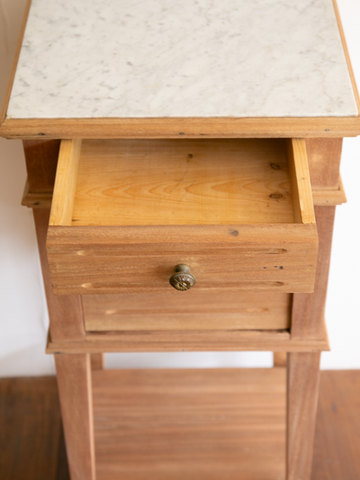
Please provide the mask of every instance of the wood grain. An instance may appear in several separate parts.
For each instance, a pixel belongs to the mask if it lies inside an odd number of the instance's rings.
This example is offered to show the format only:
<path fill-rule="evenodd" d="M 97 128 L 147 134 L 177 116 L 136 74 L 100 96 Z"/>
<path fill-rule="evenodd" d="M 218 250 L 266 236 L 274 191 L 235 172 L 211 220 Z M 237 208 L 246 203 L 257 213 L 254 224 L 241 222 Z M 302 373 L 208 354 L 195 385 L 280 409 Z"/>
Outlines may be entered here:
<path fill-rule="evenodd" d="M 291 294 L 255 293 L 229 293 L 207 294 L 199 293 L 193 290 L 186 292 L 186 297 L 175 290 L 166 294 L 136 295 L 106 295 L 84 296 L 83 301 L 85 327 L 87 331 L 110 331 L 183 330 L 194 330 L 271 329 L 290 329 Z"/>
<path fill-rule="evenodd" d="M 290 180 L 292 188 L 293 205 L 295 222 L 309 224 L 315 224 L 315 219 L 312 198 L 308 163 L 307 159 L 306 144 L 304 139 L 292 139 L 287 141 Z"/>
<path fill-rule="evenodd" d="M 350 370 L 348 371 L 322 371 L 320 375 L 320 391 L 315 434 L 314 457 L 311 480 L 337 480 L 341 479 L 356 480 L 360 479 L 360 464 L 359 460 L 360 442 L 360 370 Z"/>
<path fill-rule="evenodd" d="M 58 294 L 73 294 L 166 292 L 175 265 L 182 263 L 189 264 L 198 281 L 196 288 L 203 291 L 213 291 L 217 289 L 266 290 L 289 292 L 312 292 L 317 244 L 304 140 L 290 141 L 294 195 L 288 187 L 286 142 L 279 140 L 254 140 L 180 141 L 163 140 L 159 141 L 83 141 L 71 230 L 59 225 L 68 225 L 76 173 L 68 167 L 75 164 L 64 151 L 59 162 L 47 245 L 54 290 Z M 299 205 L 298 225 L 294 224 L 292 203 Z M 63 141 L 64 148 L 70 149 L 70 144 Z M 281 260 L 275 255 L 281 253 Z"/>
<path fill-rule="evenodd" d="M 313 206 L 340 205 L 347 202 L 344 187 L 340 176 L 339 181 L 339 185 L 335 188 L 330 189 L 328 188 L 312 188 Z M 26 181 L 23 196 L 21 203 L 24 206 L 32 208 L 50 208 L 52 200 L 52 189 L 50 193 L 44 192 L 30 192 L 28 181 Z"/>
<path fill-rule="evenodd" d="M 39 377 L 35 378 L 22 378 L 0 379 L 0 408 L 2 420 L 1 443 L 0 470 L 7 480 L 69 480 L 65 448 L 62 436 L 59 443 L 60 416 L 55 377 Z M 360 371 L 356 370 L 346 371 L 320 371 L 319 399 L 315 433 L 313 465 L 311 480 L 358 480 L 360 476 L 360 463 L 357 458 L 360 447 L 360 418 L 358 413 L 360 409 Z M 273 378 L 278 387 L 284 383 L 283 377 L 280 384 Z M 57 463 L 56 473 L 53 467 Z M 283 403 L 277 407 L 282 408 Z M 31 440 L 26 432 L 31 436 Z"/>
<path fill-rule="evenodd" d="M 323 329 L 325 307 L 330 261 L 333 228 L 335 212 L 335 206 L 316 206 L 315 211 L 317 224 L 319 243 L 319 252 L 317 262 L 314 292 L 309 294 L 296 294 L 293 296 L 292 319 L 291 334 L 293 338 L 317 338 L 322 335 Z"/>
<path fill-rule="evenodd" d="M 332 238 L 335 210 L 335 206 L 315 206 L 315 213 L 317 224 L 319 243 L 319 252 L 317 263 L 314 293 L 309 295 L 299 294 L 294 294 L 293 299 L 292 324 L 291 333 L 293 338 L 317 338 L 323 330 L 325 304 L 330 260 Z M 339 183 L 339 169 L 341 153 L 341 142 L 319 140 L 308 143 L 308 152 L 311 166 L 310 171 L 313 176 L 316 187 L 320 189 L 324 192 L 329 189 L 333 188 L 334 184 Z M 340 181 L 340 189 L 342 185 Z"/>
<path fill-rule="evenodd" d="M 287 473 L 286 480 L 310 480 L 312 464 L 314 437 L 319 386 L 320 366 L 320 352 L 314 353 L 297 352 L 288 354 L 287 365 Z"/>
<path fill-rule="evenodd" d="M 50 210 L 52 201 L 52 192 L 49 193 L 45 192 L 30 192 L 29 184 L 28 179 L 25 184 L 21 205 L 26 206 L 32 208 L 44 208 Z"/>
<path fill-rule="evenodd" d="M 135 139 L 158 138 L 298 138 L 335 138 L 356 136 L 360 134 L 360 119 L 357 115 L 353 117 L 303 117 L 299 118 L 287 117 L 245 118 L 145 118 L 138 119 L 130 118 L 106 118 L 48 119 L 5 119 L 0 126 L 0 136 L 11 138 L 32 139 L 36 138 L 47 139 L 71 139 L 75 138 L 90 139 L 122 139 L 131 138 Z"/>
<path fill-rule="evenodd" d="M 76 354 L 74 355 L 55 355 L 56 368 L 61 410 L 67 449 L 67 453 L 71 480 L 95 480 L 95 461 L 92 396 L 91 375 L 90 356 L 85 354 Z"/>
<path fill-rule="evenodd" d="M 49 225 L 71 225 L 71 222 L 73 213 L 74 199 L 76 187 L 79 162 L 81 147 L 81 140 L 62 140 L 60 147 L 56 177 L 53 194 L 53 199 Z"/>
<path fill-rule="evenodd" d="M 45 245 L 50 213 L 50 209 L 40 208 L 35 208 L 33 212 L 41 266 L 50 320 L 50 332 L 53 339 L 61 340 L 81 338 L 85 335 L 81 299 L 80 297 L 75 295 L 69 296 L 57 296 L 53 293 L 46 249 Z"/>
<path fill-rule="evenodd" d="M 341 176 L 339 178 L 339 184 L 338 188 L 334 190 L 326 189 L 313 189 L 312 191 L 314 206 L 335 206 L 340 205 L 347 202 L 345 191 L 342 181 Z"/>
<path fill-rule="evenodd" d="M 285 369 L 226 369 L 178 370 L 134 370 L 93 372 L 94 415 L 98 478 L 102 480 L 140 480 L 144 479 L 171 480 L 183 479 L 236 480 L 285 480 Z"/>
<path fill-rule="evenodd" d="M 50 208 L 52 199 L 53 189 L 55 181 L 60 145 L 60 141 L 56 140 L 31 140 L 29 141 L 23 141 L 23 145 L 26 162 L 27 178 L 22 201 L 22 205 L 34 208 Z"/>
<path fill-rule="evenodd" d="M 55 181 L 60 145 L 60 140 L 25 140 L 23 143 L 24 152 L 26 157 L 26 165 L 29 188 L 29 193 L 39 194 L 46 193 L 52 193 Z"/>
<path fill-rule="evenodd" d="M 73 353 L 133 352 L 168 351 L 284 351 L 292 352 L 301 351 L 311 352 L 329 350 L 327 334 L 324 326 L 322 339 L 292 339 L 288 330 L 246 330 L 200 331 L 153 331 L 88 333 L 82 340 L 53 340 L 50 335 L 46 353 L 54 353 L 58 352 Z"/>
<path fill-rule="evenodd" d="M 182 263 L 188 264 L 197 279 L 196 290 L 206 292 L 256 290 L 280 292 L 311 292 L 313 288 L 317 251 L 317 241 L 316 224 L 291 224 L 261 225 L 195 226 L 94 227 L 66 227 L 50 226 L 47 238 L 47 249 L 54 291 L 57 294 L 74 294 L 161 293 L 172 288 L 169 284 L 169 278 L 174 272 L 175 265 Z"/>
<path fill-rule="evenodd" d="M 243 140 L 89 140 L 83 142 L 80 159 L 72 223 L 79 226 L 92 225 L 110 226 L 116 225 L 216 225 L 266 223 L 294 223 L 286 148 L 284 140 Z M 54 196 L 54 202 L 63 202 L 62 198 Z M 63 173 L 58 170 L 57 178 Z M 310 185 L 307 193 L 311 195 Z"/>
<path fill-rule="evenodd" d="M 316 190 L 323 190 L 325 195 L 327 189 L 336 190 L 339 188 L 339 172 L 343 139 L 341 138 L 328 139 L 318 138 L 316 139 L 305 139 L 312 188 Z"/>
<path fill-rule="evenodd" d="M 60 442 L 62 438 L 62 431 L 60 411 L 55 377 L 41 377 L 39 378 L 1 378 L 0 383 L 0 413 L 1 423 L 0 446 L 0 466 L 1 478 L 5 480 L 53 480 L 57 478 Z"/>

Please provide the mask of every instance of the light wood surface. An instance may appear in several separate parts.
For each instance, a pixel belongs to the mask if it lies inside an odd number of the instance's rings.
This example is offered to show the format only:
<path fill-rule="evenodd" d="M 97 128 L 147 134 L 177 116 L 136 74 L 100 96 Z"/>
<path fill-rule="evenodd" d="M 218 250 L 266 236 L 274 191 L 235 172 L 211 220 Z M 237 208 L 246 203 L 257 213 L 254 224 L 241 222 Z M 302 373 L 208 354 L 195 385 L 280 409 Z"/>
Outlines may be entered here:
<path fill-rule="evenodd" d="M 313 206 L 323 206 L 330 205 L 328 206 L 340 205 L 347 202 L 345 190 L 341 178 L 340 178 L 338 187 L 333 189 L 318 189 L 312 188 Z M 52 200 L 52 193 L 36 193 L 30 192 L 28 182 L 26 182 L 24 189 L 23 197 L 21 203 L 21 205 L 32 208 L 50 208 Z"/>
<path fill-rule="evenodd" d="M 315 220 L 313 206 L 308 163 L 307 159 L 306 144 L 304 139 L 292 139 L 288 141 L 288 152 L 289 172 L 292 191 L 293 209 L 295 222 L 307 224 L 315 224 Z"/>
<path fill-rule="evenodd" d="M 73 353 L 134 352 L 167 351 L 286 351 L 304 351 L 309 352 L 329 350 L 329 345 L 325 325 L 323 325 L 323 336 L 318 339 L 292 339 L 288 330 L 234 330 L 212 331 L 148 331 L 109 332 L 87 333 L 83 339 L 75 340 L 53 340 L 50 335 L 47 347 L 47 353 L 54 353 L 58 352 Z"/>
<path fill-rule="evenodd" d="M 347 202 L 345 191 L 341 178 L 339 180 L 339 186 L 333 189 L 312 188 L 313 206 L 323 206 L 330 205 L 328 206 L 340 205 Z M 26 182 L 22 199 L 21 204 L 31 208 L 50 208 L 52 200 L 52 193 L 44 193 L 30 192 L 28 182 Z"/>
<path fill-rule="evenodd" d="M 342 138 L 326 139 L 305 139 L 312 188 L 314 205 L 335 205 L 344 203 L 346 199 L 339 172 L 342 144 Z M 55 179 L 60 144 L 60 140 L 27 140 L 23 142 L 26 155 L 26 164 L 28 176 L 22 204 L 32 208 L 39 207 L 50 207 Z"/>
<path fill-rule="evenodd" d="M 359 459 L 360 445 L 360 370 L 320 371 L 320 387 L 314 446 L 314 456 L 311 480 L 336 480 L 340 479 L 355 480 L 360 479 L 360 463 Z"/>
<path fill-rule="evenodd" d="M 222 225 L 264 223 L 294 223 L 286 147 L 283 140 L 244 140 L 118 140 L 110 141 L 94 140 L 84 141 L 81 152 L 73 214 L 72 225 L 103 225 Z M 61 203 L 64 199 L 58 198 L 54 192 L 54 203 Z M 302 158 L 297 154 L 296 159 L 301 167 Z M 62 177 L 62 171 L 58 171 L 57 178 Z"/>
<path fill-rule="evenodd" d="M 196 480 L 200 479 L 285 480 L 285 369 L 228 369 L 180 370 L 134 370 L 93 372 L 94 416 L 98 480 L 138 480 L 147 479 L 168 480 L 183 479 Z"/>
<path fill-rule="evenodd" d="M 313 206 L 340 205 L 347 202 L 345 191 L 341 178 L 339 178 L 338 186 L 331 189 L 327 188 L 312 188 Z M 28 181 L 26 181 L 21 205 L 33 208 L 50 208 L 52 200 L 52 188 L 50 192 L 31 192 Z"/>
<path fill-rule="evenodd" d="M 319 253 L 317 261 L 315 284 L 314 292 L 311 294 L 294 294 L 293 298 L 292 319 L 292 325 L 291 332 L 292 338 L 317 338 L 322 335 L 323 330 L 325 305 L 326 298 L 333 228 L 335 211 L 335 206 L 315 206 L 315 213 L 318 231 L 319 245 Z M 334 186 L 339 179 L 339 169 L 341 153 L 341 142 L 337 141 L 324 142 L 320 140 L 317 142 L 309 142 L 308 149 L 309 156 L 312 166 L 310 170 L 314 175 L 314 181 L 316 184 L 316 188 L 321 188 L 325 190 Z"/>
<path fill-rule="evenodd" d="M 323 190 L 325 194 L 327 189 L 332 190 L 337 190 L 339 187 L 339 172 L 342 148 L 343 140 L 342 138 L 325 139 L 323 138 L 318 138 L 314 139 L 305 139 L 312 188 L 316 190 Z"/>
<path fill-rule="evenodd" d="M 320 352 L 314 353 L 297 352 L 288 354 L 287 365 L 287 475 L 286 480 L 310 480 L 311 474 L 316 417 L 319 387 L 320 369 Z"/>
<path fill-rule="evenodd" d="M 30 192 L 29 181 L 28 183 L 28 179 L 25 184 L 21 205 L 26 206 L 30 208 L 40 208 L 51 209 L 52 197 L 52 190 L 50 193 L 42 192 Z"/>
<path fill-rule="evenodd" d="M 54 295 L 52 287 L 48 261 L 45 242 L 47 233 L 50 213 L 50 209 L 42 208 L 34 208 L 33 213 L 35 226 L 43 279 L 50 320 L 50 332 L 53 339 L 59 340 L 80 339 L 84 337 L 85 333 L 83 318 L 81 299 L 79 295 L 65 296 Z"/>
<path fill-rule="evenodd" d="M 313 200 L 314 206 L 333 206 L 340 205 L 347 202 L 345 191 L 342 181 L 341 176 L 339 179 L 339 184 L 338 188 L 334 190 L 326 189 L 312 189 Z"/>
<path fill-rule="evenodd" d="M 317 241 L 316 224 L 261 224 L 259 225 L 169 226 L 119 227 L 69 227 L 49 226 L 47 240 L 47 249 L 54 292 L 58 294 L 73 294 L 162 293 L 170 290 L 169 280 L 176 264 L 188 264 L 197 280 L 194 290 L 205 292 L 228 291 L 252 291 L 256 290 L 280 292 L 312 292 L 313 288 L 317 253 Z"/>
<path fill-rule="evenodd" d="M 22 378 L 0 379 L 0 408 L 6 419 L 2 426 L 2 436 L 6 441 L 6 454 L 0 456 L 0 470 L 8 480 L 70 480 L 63 437 L 59 432 L 61 423 L 55 377 L 33 377 L 31 378 Z M 360 398 L 358 393 L 360 389 L 360 370 L 355 370 L 343 371 L 320 371 L 319 399 L 314 444 L 314 455 L 311 480 L 358 480 L 360 476 L 360 463 L 357 458 L 360 447 Z"/>
<path fill-rule="evenodd" d="M 76 187 L 80 154 L 81 148 L 81 140 L 62 140 L 60 147 L 56 178 L 54 188 L 50 219 L 49 225 L 71 225 Z"/>
<path fill-rule="evenodd" d="M 136 295 L 106 295 L 84 296 L 83 301 L 85 327 L 87 331 L 135 331 L 158 330 L 198 330 L 265 329 L 290 329 L 291 294 L 257 293 L 232 293 L 204 294 L 191 290 L 184 297 L 183 292 L 172 291 L 166 294 Z"/>
<path fill-rule="evenodd" d="M 58 294 L 71 294 L 165 292 L 170 289 L 168 281 L 178 263 L 189 264 L 197 280 L 196 289 L 204 291 L 229 290 L 268 290 L 288 292 L 308 292 L 313 290 L 314 268 L 317 251 L 317 235 L 313 217 L 311 190 L 308 175 L 304 140 L 290 140 L 293 190 L 292 196 L 288 183 L 286 142 L 282 140 L 253 140 L 183 141 L 83 141 L 75 200 L 72 227 L 68 229 L 73 191 L 76 180 L 76 162 L 70 160 L 71 151 L 78 151 L 77 143 L 72 150 L 68 142 L 63 142 L 58 168 L 47 245 L 54 290 Z M 299 212 L 298 223 L 294 223 L 293 203 Z"/>
<path fill-rule="evenodd" d="M 32 139 L 36 138 L 49 139 L 65 139 L 80 138 L 84 139 L 169 138 L 309 138 L 335 138 L 356 136 L 360 134 L 360 119 L 358 115 L 353 117 L 304 117 L 300 118 L 286 117 L 251 118 L 147 118 L 135 119 L 131 118 L 63 119 L 5 119 L 0 126 L 0 136 L 11 138 Z"/>
<path fill-rule="evenodd" d="M 314 292 L 309 294 L 294 294 L 293 298 L 292 315 L 292 323 L 291 332 L 292 338 L 318 338 L 322 335 L 323 329 L 325 307 L 330 261 L 333 228 L 335 212 L 335 206 L 316 206 L 315 211 L 317 224 L 319 243 L 319 253 L 317 263 Z"/>
<path fill-rule="evenodd" d="M 90 355 L 85 354 L 77 354 L 73 355 L 55 355 L 55 359 L 58 385 L 62 418 L 67 449 L 67 454 L 71 480 L 95 480 L 95 461 L 92 392 L 91 377 Z"/>

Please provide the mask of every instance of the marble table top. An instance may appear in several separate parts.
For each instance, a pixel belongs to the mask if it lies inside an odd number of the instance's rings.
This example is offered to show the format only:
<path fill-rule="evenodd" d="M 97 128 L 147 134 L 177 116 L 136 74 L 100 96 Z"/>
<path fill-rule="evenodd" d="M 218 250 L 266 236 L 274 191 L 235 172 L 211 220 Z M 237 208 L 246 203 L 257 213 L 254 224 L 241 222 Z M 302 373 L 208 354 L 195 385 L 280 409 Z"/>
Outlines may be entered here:
<path fill-rule="evenodd" d="M 61 0 L 33 0 L 7 112 L 7 119 L 86 118 L 224 117 L 303 117 L 356 116 L 358 112 L 339 32 L 332 0 Z"/>

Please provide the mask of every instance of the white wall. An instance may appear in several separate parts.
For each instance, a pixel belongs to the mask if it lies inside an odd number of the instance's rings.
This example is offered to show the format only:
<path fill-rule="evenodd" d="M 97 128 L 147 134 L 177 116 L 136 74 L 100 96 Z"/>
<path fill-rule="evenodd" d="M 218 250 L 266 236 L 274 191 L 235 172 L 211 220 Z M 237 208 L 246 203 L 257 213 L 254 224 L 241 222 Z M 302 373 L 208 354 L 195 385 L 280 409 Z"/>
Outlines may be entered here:
<path fill-rule="evenodd" d="M 48 319 L 45 303 L 34 229 L 31 210 L 20 205 L 26 174 L 21 141 L 8 141 L 0 138 L 0 376 L 34 375 L 54 373 L 54 359 L 44 354 Z M 6 90 L 23 15 L 26 0 L 0 0 L 0 93 L 1 103 Z"/>
<path fill-rule="evenodd" d="M 26 176 L 21 142 L 0 139 L 0 376 L 37 375 L 54 373 L 53 358 L 44 354 L 48 321 L 31 210 L 19 205 Z M 360 189 L 358 185 L 360 177 L 360 138 L 345 140 L 341 170 L 349 203 L 340 207 L 337 211 L 326 315 L 332 351 L 322 355 L 322 368 L 360 368 L 360 350 L 357 345 L 360 334 L 360 303 L 357 297 L 360 287 L 359 275 L 360 269 L 360 226 Z M 107 357 L 108 367 L 195 366 L 207 367 L 214 366 L 271 366 L 271 356 L 269 352 L 255 353 L 229 353 L 162 354 L 115 354 Z M 0 100 L 4 96 L 26 0 L 0 0 Z M 358 26 L 360 15 L 360 0 L 338 0 L 351 58 L 357 79 L 360 86 L 360 32 Z"/>

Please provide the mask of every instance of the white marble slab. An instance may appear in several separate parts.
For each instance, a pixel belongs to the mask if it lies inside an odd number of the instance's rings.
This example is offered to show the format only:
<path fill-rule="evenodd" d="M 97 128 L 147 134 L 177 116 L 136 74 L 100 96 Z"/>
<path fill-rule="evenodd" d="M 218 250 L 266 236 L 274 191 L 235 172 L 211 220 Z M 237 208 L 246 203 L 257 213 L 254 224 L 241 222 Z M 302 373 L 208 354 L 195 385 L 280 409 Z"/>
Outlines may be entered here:
<path fill-rule="evenodd" d="M 8 118 L 180 117 L 267 117 L 356 116 L 357 108 L 331 0 L 33 0 L 7 115 Z"/>

